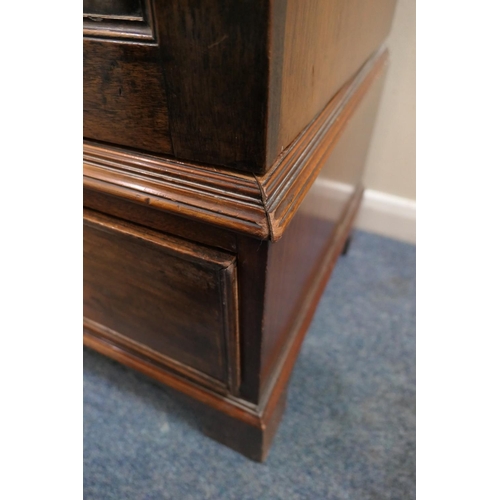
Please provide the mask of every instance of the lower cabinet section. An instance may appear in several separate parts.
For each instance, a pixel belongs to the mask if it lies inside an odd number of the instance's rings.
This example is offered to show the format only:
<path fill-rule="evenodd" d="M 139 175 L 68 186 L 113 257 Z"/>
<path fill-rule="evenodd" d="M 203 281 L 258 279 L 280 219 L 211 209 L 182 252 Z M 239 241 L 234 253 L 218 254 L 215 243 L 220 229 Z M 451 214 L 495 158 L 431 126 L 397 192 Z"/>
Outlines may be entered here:
<path fill-rule="evenodd" d="M 345 202 L 337 218 L 326 218 L 309 210 L 307 201 L 299 210 L 286 235 L 278 242 L 252 241 L 239 235 L 236 255 L 181 239 L 85 209 L 84 217 L 84 344 L 189 396 L 207 435 L 257 461 L 265 460 L 285 407 L 287 387 L 300 347 L 334 263 L 342 251 L 362 196 L 362 189 L 359 185 Z M 323 208 L 328 211 L 333 202 L 323 200 Z"/>
<path fill-rule="evenodd" d="M 84 315 L 86 328 L 126 348 L 134 350 L 169 368 L 220 393 L 237 392 L 239 382 L 236 259 L 234 255 L 176 238 L 90 211 L 84 211 Z"/>

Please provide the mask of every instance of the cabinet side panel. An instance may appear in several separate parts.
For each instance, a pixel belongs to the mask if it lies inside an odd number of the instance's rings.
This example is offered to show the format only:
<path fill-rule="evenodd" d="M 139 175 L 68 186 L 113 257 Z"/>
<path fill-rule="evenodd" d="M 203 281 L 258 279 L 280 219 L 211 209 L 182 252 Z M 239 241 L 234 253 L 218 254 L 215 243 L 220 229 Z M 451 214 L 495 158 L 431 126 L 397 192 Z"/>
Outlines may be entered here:
<path fill-rule="evenodd" d="M 268 382 L 287 343 L 300 325 L 296 324 L 302 310 L 310 306 L 307 300 L 311 286 L 324 264 L 324 257 L 335 243 L 337 226 L 342 220 L 356 187 L 360 185 L 366 156 L 375 119 L 384 79 L 383 75 L 376 79 L 348 122 L 332 153 L 327 160 L 321 172 L 280 240 L 270 245 L 265 301 L 264 332 L 262 355 L 262 388 Z"/>
<path fill-rule="evenodd" d="M 286 10 L 286 20 L 281 77 L 281 99 L 279 115 L 275 109 L 270 109 L 268 132 L 278 136 L 268 138 L 269 147 L 267 161 L 267 166 L 271 165 L 283 149 L 287 147 L 308 124 L 328 103 L 345 82 L 349 80 L 369 57 L 381 44 L 389 32 L 395 7 L 396 0 L 318 0 L 314 2 L 308 2 L 301 0 L 288 0 Z"/>

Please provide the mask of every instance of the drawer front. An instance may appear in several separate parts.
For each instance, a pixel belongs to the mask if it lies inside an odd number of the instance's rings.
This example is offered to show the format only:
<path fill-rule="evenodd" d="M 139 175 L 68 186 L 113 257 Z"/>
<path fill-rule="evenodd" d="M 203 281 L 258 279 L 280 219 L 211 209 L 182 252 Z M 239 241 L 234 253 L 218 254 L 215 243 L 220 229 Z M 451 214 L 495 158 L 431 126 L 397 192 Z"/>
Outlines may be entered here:
<path fill-rule="evenodd" d="M 153 15 L 153 6 L 151 0 L 84 0 L 83 30 L 84 34 L 83 51 L 84 82 L 83 89 L 84 137 L 162 153 L 172 153 L 166 91 Z"/>
<path fill-rule="evenodd" d="M 140 355 L 223 393 L 236 391 L 239 383 L 236 259 L 234 255 L 176 238 L 90 211 L 84 210 L 84 318 L 86 328 L 116 345 Z"/>
<path fill-rule="evenodd" d="M 172 153 L 166 96 L 160 67 L 158 63 L 158 48 L 152 45 L 123 42 L 117 43 L 113 41 L 86 38 L 83 44 L 84 71 L 83 92 L 83 137 L 157 152 Z"/>

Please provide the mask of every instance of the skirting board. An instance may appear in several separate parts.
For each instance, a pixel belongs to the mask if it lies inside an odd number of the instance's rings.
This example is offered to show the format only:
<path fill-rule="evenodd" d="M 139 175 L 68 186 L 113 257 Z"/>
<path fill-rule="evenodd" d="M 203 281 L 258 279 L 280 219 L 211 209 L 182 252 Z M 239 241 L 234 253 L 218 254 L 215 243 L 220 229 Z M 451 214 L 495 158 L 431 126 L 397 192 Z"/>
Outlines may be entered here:
<path fill-rule="evenodd" d="M 416 244 L 416 201 L 373 190 L 366 189 L 364 195 L 354 227 L 363 230 L 406 242 Z M 338 200 L 340 207 L 343 202 L 352 192 L 352 187 L 346 184 L 322 178 L 316 180 L 315 191 L 315 196 Z M 336 218 L 336 213 L 331 215 Z"/>

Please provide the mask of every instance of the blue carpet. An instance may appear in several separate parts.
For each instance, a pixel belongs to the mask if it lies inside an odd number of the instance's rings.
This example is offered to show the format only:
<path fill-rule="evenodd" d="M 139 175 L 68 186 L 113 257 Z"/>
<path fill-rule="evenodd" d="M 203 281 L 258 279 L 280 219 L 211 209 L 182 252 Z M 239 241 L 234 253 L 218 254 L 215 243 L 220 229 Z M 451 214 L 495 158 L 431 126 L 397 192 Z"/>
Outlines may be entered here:
<path fill-rule="evenodd" d="M 172 393 L 143 376 L 89 350 L 84 349 L 84 499 L 187 499 L 285 499 L 415 499 L 415 246 L 356 231 L 348 255 L 340 258 L 323 296 L 301 351 L 289 387 L 288 405 L 268 458 L 264 464 L 255 463 L 204 436 L 196 427 L 194 417 Z"/>

